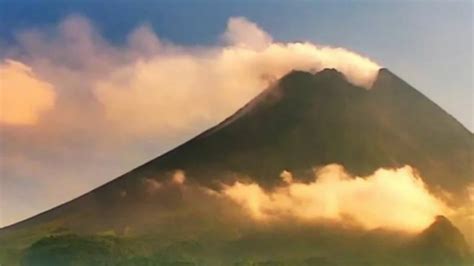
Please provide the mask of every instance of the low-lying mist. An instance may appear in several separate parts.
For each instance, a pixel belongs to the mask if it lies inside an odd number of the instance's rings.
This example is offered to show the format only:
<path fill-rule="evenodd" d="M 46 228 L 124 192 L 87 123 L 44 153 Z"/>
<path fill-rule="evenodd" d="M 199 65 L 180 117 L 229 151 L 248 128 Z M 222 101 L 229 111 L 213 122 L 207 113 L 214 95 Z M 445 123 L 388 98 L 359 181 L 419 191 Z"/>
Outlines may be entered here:
<path fill-rule="evenodd" d="M 369 230 L 379 228 L 412 232 L 418 232 L 424 229 L 432 223 L 437 215 L 446 215 L 451 211 L 442 201 L 430 193 L 422 180 L 411 167 L 407 166 L 397 169 L 379 169 L 369 176 L 365 177 L 354 177 L 347 173 L 341 165 L 328 165 L 316 170 L 314 181 L 307 183 L 296 181 L 288 177 L 288 173 L 282 175 L 286 183 L 269 191 L 265 190 L 256 183 L 247 184 L 238 182 L 224 188 L 220 195 L 229 198 L 249 212 L 251 216 L 257 220 L 288 219 L 298 219 L 309 222 L 321 219 L 326 219 L 343 223 L 356 223 Z"/>
<path fill-rule="evenodd" d="M 143 180 L 144 189 L 150 197 L 157 197 L 152 201 L 163 202 L 163 197 L 170 197 L 170 189 L 175 196 L 179 194 L 185 209 L 197 210 L 201 206 L 212 214 L 207 215 L 214 216 L 234 215 L 245 217 L 257 224 L 266 224 L 292 222 L 297 221 L 304 224 L 332 223 L 364 230 L 382 229 L 410 233 L 418 233 L 430 225 L 438 215 L 449 216 L 455 212 L 440 198 L 431 193 L 422 179 L 412 167 L 408 166 L 396 169 L 379 169 L 369 176 L 363 177 L 351 176 L 341 165 L 331 164 L 316 169 L 314 173 L 314 181 L 308 182 L 300 181 L 288 171 L 282 172 L 280 185 L 272 188 L 266 188 L 252 181 L 236 181 L 230 184 L 221 184 L 220 189 L 212 189 L 188 182 L 185 177 L 185 173 L 180 170 L 170 176 L 169 182 L 159 182 L 151 177 Z M 214 211 L 211 206 L 220 206 Z"/>

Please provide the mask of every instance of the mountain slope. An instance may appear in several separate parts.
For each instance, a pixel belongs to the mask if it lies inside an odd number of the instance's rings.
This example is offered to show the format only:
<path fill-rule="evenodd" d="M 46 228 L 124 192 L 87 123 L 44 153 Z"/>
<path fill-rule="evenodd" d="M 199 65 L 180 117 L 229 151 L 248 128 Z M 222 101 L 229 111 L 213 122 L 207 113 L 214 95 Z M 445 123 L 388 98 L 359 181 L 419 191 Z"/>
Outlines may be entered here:
<path fill-rule="evenodd" d="M 350 84 L 341 73 L 332 69 L 326 69 L 316 74 L 294 71 L 290 73 L 224 122 L 171 151 L 139 167 L 111 182 L 73 201 L 12 227 L 21 227 L 54 219 L 68 213 L 78 214 L 85 210 L 89 212 L 95 209 L 100 213 L 102 208 L 108 211 L 123 209 L 125 205 L 141 205 L 142 184 L 144 179 L 152 178 L 158 181 L 168 179 L 171 173 L 178 169 L 184 170 L 189 181 L 211 186 L 246 175 L 262 184 L 271 185 L 279 181 L 278 176 L 285 168 L 300 177 L 313 178 L 312 167 L 338 162 L 355 175 L 366 175 L 381 167 L 397 167 L 408 164 L 418 169 L 425 182 L 432 186 L 439 187 L 454 193 L 461 191 L 473 178 L 473 134 L 439 107 L 386 69 L 381 69 L 371 91 Z M 118 195 L 125 190 L 129 202 L 117 204 Z"/>
<path fill-rule="evenodd" d="M 236 119 L 200 136 L 166 155 L 147 164 L 143 170 L 147 173 L 154 173 L 165 170 L 183 169 L 200 182 L 208 183 L 216 171 L 244 174 L 263 182 L 273 183 L 283 168 L 297 173 L 306 171 L 315 166 L 338 162 L 357 175 L 369 174 L 379 167 L 395 167 L 407 164 L 415 166 L 430 184 L 456 190 L 472 179 L 472 156 L 473 135 L 440 108 L 387 70 L 382 70 L 372 90 L 368 91 L 354 86 L 346 81 L 341 73 L 334 70 L 326 70 L 315 75 L 302 72 L 294 72 L 285 77 L 270 91 L 262 95 L 239 114 Z"/>
<path fill-rule="evenodd" d="M 438 216 L 433 224 L 420 233 L 413 242 L 411 248 L 412 256 L 418 260 L 418 264 L 427 263 L 427 262 L 431 265 L 472 265 L 467 262 L 471 256 L 468 245 L 461 232 L 455 227 L 451 223 L 448 219 L 442 216 Z"/>

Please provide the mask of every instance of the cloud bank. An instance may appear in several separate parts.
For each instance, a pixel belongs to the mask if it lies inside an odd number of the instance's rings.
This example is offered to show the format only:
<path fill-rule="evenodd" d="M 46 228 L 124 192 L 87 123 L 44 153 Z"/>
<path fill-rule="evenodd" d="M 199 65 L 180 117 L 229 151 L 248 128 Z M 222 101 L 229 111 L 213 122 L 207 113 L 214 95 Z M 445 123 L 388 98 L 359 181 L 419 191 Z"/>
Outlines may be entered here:
<path fill-rule="evenodd" d="M 286 184 L 267 191 L 255 183 L 245 183 L 237 182 L 231 185 L 226 185 L 218 195 L 232 200 L 245 210 L 257 221 L 271 221 L 285 219 L 297 219 L 309 222 L 323 219 L 341 222 L 348 222 L 357 224 L 368 230 L 380 228 L 410 232 L 418 232 L 429 226 L 434 220 L 437 215 L 449 215 L 452 211 L 443 202 L 429 192 L 421 178 L 410 165 L 397 169 L 379 169 L 369 176 L 365 177 L 356 177 L 350 176 L 341 165 L 327 165 L 316 172 L 314 181 L 307 183 L 298 182 L 288 178 L 290 176 L 287 171 L 282 176 Z"/>
<path fill-rule="evenodd" d="M 393 169 L 380 168 L 370 175 L 363 177 L 353 176 L 346 172 L 343 166 L 334 163 L 314 169 L 314 181 L 301 182 L 288 171 L 282 171 L 280 185 L 267 189 L 252 181 L 223 183 L 218 188 L 209 188 L 192 182 L 192 177 L 187 178 L 184 171 L 176 170 L 168 173 L 166 178 L 160 178 L 160 183 L 154 178 L 143 179 L 143 188 L 147 196 L 154 199 L 154 207 L 169 201 L 168 196 L 172 195 L 182 203 L 181 208 L 196 208 L 200 206 L 204 208 L 203 213 L 204 217 L 216 217 L 222 221 L 228 221 L 227 226 L 238 226 L 240 221 L 252 226 L 273 228 L 273 226 L 298 224 L 302 226 L 316 227 L 329 224 L 357 230 L 372 230 L 379 229 L 412 234 L 421 232 L 432 224 L 438 215 L 446 216 L 466 233 L 473 232 L 468 220 L 472 218 L 472 209 L 468 204 L 460 208 L 449 206 L 440 195 L 432 193 L 416 170 L 409 166 Z M 170 205 L 172 214 L 177 211 L 176 205 Z M 157 210 L 146 209 L 146 214 Z M 244 180 L 254 180 L 251 176 Z"/>
<path fill-rule="evenodd" d="M 306 42 L 284 43 L 273 41 L 270 35 L 251 22 L 243 18 L 230 18 L 227 29 L 222 35 L 223 43 L 217 46 L 196 48 L 182 47 L 163 43 L 146 27 L 139 28 L 130 37 L 130 49 L 136 54 L 147 50 L 148 57 L 141 56 L 121 67 L 114 68 L 110 73 L 96 82 L 94 91 L 98 99 L 105 107 L 108 118 L 118 123 L 124 120 L 136 130 L 144 131 L 151 130 L 162 131 L 179 130 L 223 119 L 270 85 L 272 81 L 281 77 L 293 69 L 317 72 L 325 68 L 335 68 L 344 73 L 349 81 L 369 89 L 380 67 L 369 59 L 342 48 L 325 47 Z M 152 113 L 161 117 L 152 123 L 147 118 Z"/>

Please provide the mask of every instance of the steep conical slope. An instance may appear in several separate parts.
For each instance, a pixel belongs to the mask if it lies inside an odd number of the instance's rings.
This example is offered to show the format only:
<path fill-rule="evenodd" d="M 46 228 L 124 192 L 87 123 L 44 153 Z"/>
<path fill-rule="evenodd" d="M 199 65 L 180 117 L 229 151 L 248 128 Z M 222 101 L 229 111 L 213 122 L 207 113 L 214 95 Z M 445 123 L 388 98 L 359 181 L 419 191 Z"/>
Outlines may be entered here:
<path fill-rule="evenodd" d="M 374 114 L 383 126 L 384 133 L 381 137 L 386 146 L 387 156 L 394 158 L 398 162 L 412 165 L 419 169 L 425 180 L 431 185 L 441 186 L 442 188 L 454 191 L 464 188 L 467 183 L 474 181 L 473 169 L 474 165 L 474 139 L 472 134 L 451 116 L 416 90 L 387 70 L 382 69 L 373 87 L 373 97 L 372 104 L 378 105 L 374 108 Z"/>
<path fill-rule="evenodd" d="M 360 175 L 368 174 L 380 167 L 394 167 L 409 164 L 419 169 L 429 184 L 453 190 L 459 189 L 472 180 L 473 150 L 473 135 L 439 107 L 387 70 L 381 70 L 372 90 L 368 91 L 348 83 L 342 74 L 334 70 L 326 70 L 314 75 L 303 72 L 290 73 L 271 89 L 260 96 L 228 121 L 166 155 L 147 164 L 143 170 L 152 174 L 163 170 L 183 169 L 200 182 L 208 183 L 212 178 L 223 178 L 214 174 L 222 172 L 244 174 L 263 182 L 272 183 L 284 168 L 302 174 L 313 167 L 330 163 L 340 163 L 353 173 Z"/>
<path fill-rule="evenodd" d="M 223 182 L 239 176 L 247 176 L 263 184 L 271 185 L 278 181 L 278 177 L 282 170 L 289 170 L 301 177 L 312 178 L 311 168 L 337 162 L 356 175 L 366 175 L 381 167 L 396 167 L 408 164 L 418 169 L 428 184 L 441 187 L 453 192 L 458 192 L 473 180 L 473 135 L 438 106 L 386 69 L 381 69 L 372 89 L 368 90 L 351 85 L 339 71 L 327 69 L 315 74 L 297 71 L 291 72 L 227 120 L 184 144 L 111 182 L 71 202 L 17 225 L 21 227 L 62 217 L 76 216 L 86 211 L 92 218 L 105 211 L 110 215 L 121 216 L 126 207 L 134 208 L 142 203 L 143 179 L 150 178 L 160 181 L 169 178 L 170 173 L 178 169 L 184 170 L 189 181 L 214 186 L 216 181 Z M 122 192 L 127 192 L 127 201 L 118 204 L 117 199 Z"/>
<path fill-rule="evenodd" d="M 337 70 L 327 69 L 315 74 L 295 70 L 288 74 L 228 119 L 177 148 L 72 201 L 12 226 L 0 230 L 0 241 L 9 242 L 8 248 L 0 249 L 0 259 L 16 258 L 31 244 L 24 257 L 26 265 L 57 258 L 58 254 L 65 254 L 74 260 L 93 250 L 101 249 L 97 258 L 111 260 L 113 266 L 118 258 L 127 265 L 136 260 L 150 263 L 168 261 L 171 253 L 174 261 L 191 256 L 216 260 L 199 265 L 254 265 L 254 258 L 266 265 L 275 265 L 273 254 L 281 254 L 279 260 L 291 265 L 323 264 L 335 265 L 408 265 L 418 259 L 423 264 L 431 258 L 416 258 L 418 253 L 436 250 L 449 253 L 450 258 L 464 262 L 457 252 L 466 253 L 466 247 L 458 241 L 459 233 L 441 220 L 423 234 L 413 248 L 415 253 L 399 247 L 406 238 L 377 232 L 372 235 L 333 226 L 309 227 L 305 225 L 249 226 L 246 217 L 233 213 L 229 206 L 207 200 L 208 195 L 201 190 L 206 186 L 214 186 L 246 176 L 268 187 L 281 182 L 278 177 L 283 170 L 289 170 L 300 178 L 313 178 L 312 168 L 338 162 L 355 175 L 366 175 L 381 167 L 397 167 L 407 164 L 417 168 L 426 183 L 455 193 L 460 192 L 473 180 L 473 134 L 426 97 L 387 70 L 381 69 L 371 90 L 352 85 Z M 442 242 L 455 244 L 453 253 L 450 246 L 430 246 L 422 243 L 438 235 L 436 227 L 448 232 Z M 177 169 L 186 172 L 187 183 L 202 185 L 185 187 L 168 182 Z M 65 235 L 64 232 L 95 234 L 88 237 Z M 131 250 L 143 257 L 132 258 L 122 257 Z M 122 237 L 95 235 L 111 232 Z M 162 186 L 158 194 L 149 191 Z M 244 258 L 241 263 L 236 254 Z M 79 251 L 69 247 L 81 247 Z"/>
<path fill-rule="evenodd" d="M 303 72 L 290 73 L 271 89 L 256 99 L 228 122 L 204 134 L 166 155 L 147 164 L 146 171 L 154 172 L 164 170 L 183 169 L 200 182 L 206 182 L 215 177 L 216 171 L 244 174 L 261 181 L 271 183 L 284 168 L 299 173 L 316 166 L 339 162 L 352 172 L 360 175 L 367 174 L 380 167 L 396 167 L 407 163 L 419 169 L 428 183 L 450 189 L 459 189 L 472 179 L 472 164 L 473 136 L 469 131 L 435 104 L 387 70 L 381 70 L 372 90 L 367 90 L 354 86 L 346 81 L 343 75 L 335 70 L 326 70 L 314 75 Z"/>

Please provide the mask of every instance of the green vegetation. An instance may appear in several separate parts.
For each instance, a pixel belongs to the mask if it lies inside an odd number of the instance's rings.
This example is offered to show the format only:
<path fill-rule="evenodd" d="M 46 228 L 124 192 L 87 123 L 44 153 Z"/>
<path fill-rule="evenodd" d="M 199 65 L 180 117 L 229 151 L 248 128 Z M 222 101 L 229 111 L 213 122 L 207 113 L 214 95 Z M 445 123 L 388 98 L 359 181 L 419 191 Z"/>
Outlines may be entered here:
<path fill-rule="evenodd" d="M 165 266 L 184 265 L 197 265 L 193 258 L 180 254 L 178 250 L 173 254 L 162 251 L 153 254 L 145 255 L 146 251 L 139 248 L 139 246 L 134 246 L 135 242 L 133 240 L 120 238 L 112 236 L 88 236 L 81 236 L 73 234 L 68 234 L 64 235 L 56 235 L 43 238 L 33 244 L 25 251 L 21 261 L 21 265 L 28 266 L 80 266 L 92 265 L 96 266 L 115 265 L 161 265 Z"/>
<path fill-rule="evenodd" d="M 325 228 L 324 232 L 318 233 L 320 229 L 292 229 L 284 228 L 251 232 L 234 240 L 224 239 L 210 241 L 205 239 L 187 240 L 170 239 L 163 235 L 153 235 L 129 237 L 119 236 L 112 234 L 81 235 L 68 233 L 51 235 L 41 238 L 25 249 L 15 251 L 9 263 L 0 260 L 1 265 L 42 266 L 101 266 L 106 265 L 129 266 L 228 266 L 340 266 L 346 265 L 359 266 L 377 265 L 384 266 L 416 265 L 445 266 L 468 266 L 473 259 L 466 252 L 466 244 L 458 239 L 460 235 L 451 225 L 437 223 L 415 238 L 409 237 L 401 237 L 381 232 L 372 232 L 364 233 Z M 456 239 L 455 246 L 451 246 L 452 242 L 440 243 L 433 243 L 432 240 L 440 240 L 441 238 Z"/>
<path fill-rule="evenodd" d="M 121 253 L 114 255 L 114 249 L 117 243 L 115 239 L 103 237 L 79 237 L 75 235 L 62 235 L 58 236 L 53 236 L 44 238 L 34 243 L 26 252 L 21 263 L 24 265 L 50 266 L 55 265 L 111 265 L 115 262 L 110 260 Z"/>

